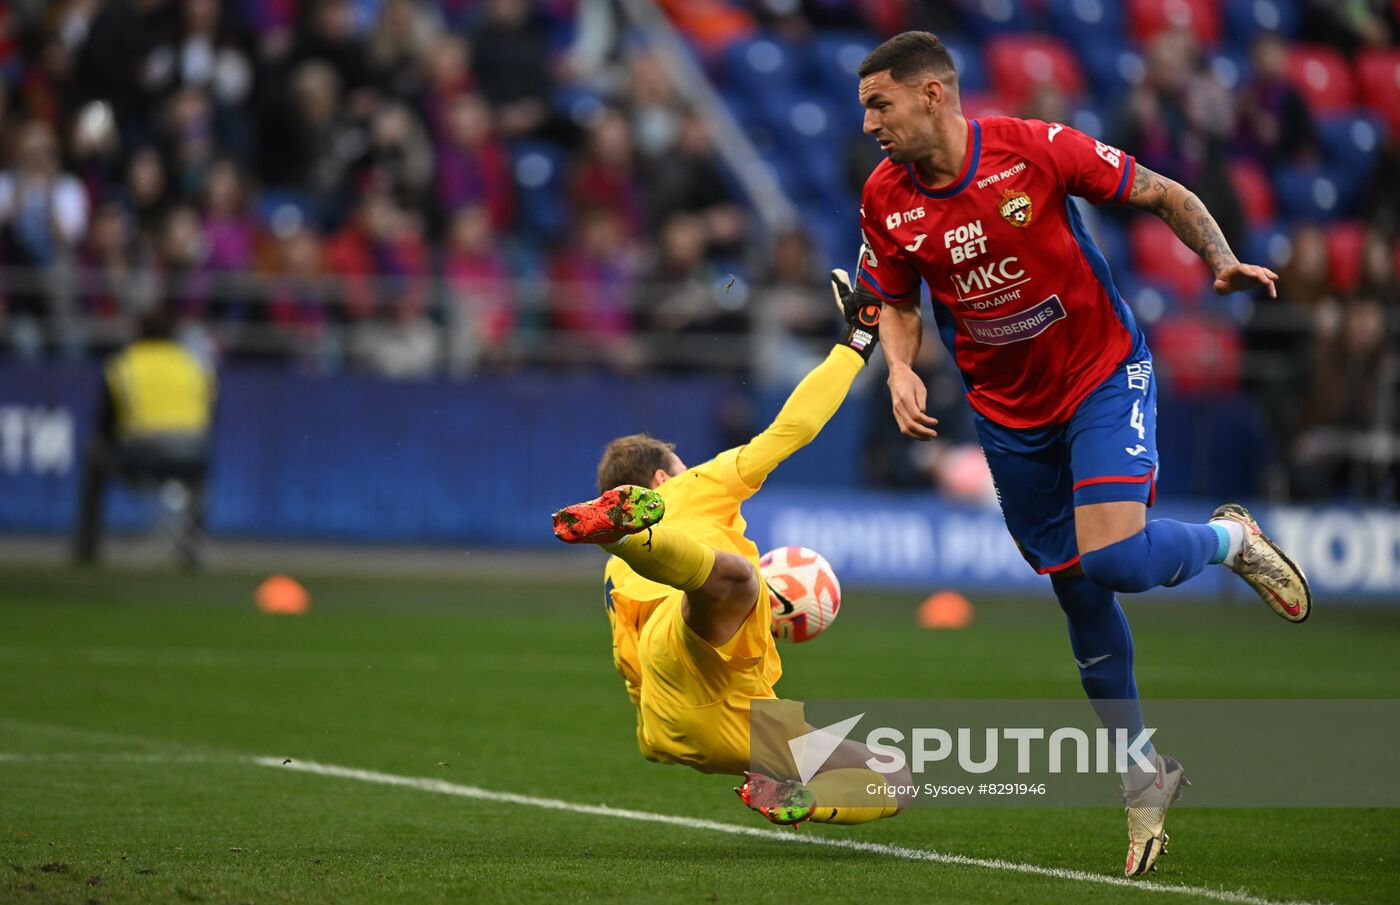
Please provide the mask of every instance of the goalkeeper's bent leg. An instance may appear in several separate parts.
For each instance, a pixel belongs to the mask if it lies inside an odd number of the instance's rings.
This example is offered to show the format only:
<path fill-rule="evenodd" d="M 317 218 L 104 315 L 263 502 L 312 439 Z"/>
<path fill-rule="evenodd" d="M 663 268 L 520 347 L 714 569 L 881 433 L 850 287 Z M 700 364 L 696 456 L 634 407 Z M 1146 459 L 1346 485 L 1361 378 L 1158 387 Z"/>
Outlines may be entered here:
<path fill-rule="evenodd" d="M 815 777 L 806 784 L 815 797 L 816 807 L 810 819 L 815 822 L 842 825 L 857 825 L 893 816 L 901 809 L 898 799 L 890 789 L 891 778 L 867 768 L 847 768 L 827 771 Z"/>
<path fill-rule="evenodd" d="M 620 558 L 642 577 L 688 592 L 697 591 L 703 587 L 714 569 L 716 554 L 714 549 L 693 539 L 680 530 L 657 525 L 644 532 L 628 536 L 612 545 L 605 545 L 604 549 Z"/>

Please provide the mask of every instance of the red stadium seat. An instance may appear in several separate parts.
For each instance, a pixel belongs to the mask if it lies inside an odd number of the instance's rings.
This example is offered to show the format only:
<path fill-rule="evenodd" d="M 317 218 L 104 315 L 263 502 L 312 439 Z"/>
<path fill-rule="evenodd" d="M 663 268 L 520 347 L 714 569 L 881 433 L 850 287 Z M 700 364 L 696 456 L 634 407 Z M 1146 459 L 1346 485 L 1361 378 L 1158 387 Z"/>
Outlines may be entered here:
<path fill-rule="evenodd" d="M 1134 263 L 1143 278 L 1160 282 L 1172 288 L 1180 299 L 1189 300 L 1198 298 L 1211 287 L 1210 274 L 1204 263 L 1178 239 L 1167 224 L 1155 217 L 1136 217 L 1130 229 L 1129 243 Z"/>
<path fill-rule="evenodd" d="M 1327 226 L 1326 241 L 1330 284 L 1339 292 L 1350 293 L 1356 288 L 1360 280 L 1365 233 L 1364 226 L 1358 221 L 1340 221 Z"/>
<path fill-rule="evenodd" d="M 1353 83 L 1352 74 L 1346 60 L 1340 52 L 1327 46 L 1301 44 L 1292 46 L 1288 52 L 1287 75 L 1313 114 L 1345 111 L 1353 105 Z"/>
<path fill-rule="evenodd" d="M 1185 27 L 1190 29 L 1202 45 L 1213 46 L 1218 42 L 1220 35 L 1220 14 L 1217 3 L 1212 0 L 1130 0 L 1128 7 L 1129 30 L 1134 39 L 1144 45 L 1160 32 L 1168 29 Z"/>
<path fill-rule="evenodd" d="M 993 87 L 1005 102 L 1015 105 L 1024 104 L 1042 84 L 1051 84 L 1073 98 L 1083 91 L 1084 81 L 1078 61 L 1066 45 L 1052 37 L 1015 34 L 993 36 L 987 40 L 984 57 Z"/>
<path fill-rule="evenodd" d="M 1400 50 L 1394 49 L 1362 51 L 1357 61 L 1358 87 L 1362 103 L 1385 119 L 1392 135 L 1400 135 Z"/>
<path fill-rule="evenodd" d="M 1230 161 L 1229 168 L 1230 181 L 1239 195 L 1246 216 L 1251 226 L 1257 226 L 1271 222 L 1275 216 L 1275 205 L 1273 191 L 1267 175 L 1259 164 L 1251 160 L 1240 160 Z"/>

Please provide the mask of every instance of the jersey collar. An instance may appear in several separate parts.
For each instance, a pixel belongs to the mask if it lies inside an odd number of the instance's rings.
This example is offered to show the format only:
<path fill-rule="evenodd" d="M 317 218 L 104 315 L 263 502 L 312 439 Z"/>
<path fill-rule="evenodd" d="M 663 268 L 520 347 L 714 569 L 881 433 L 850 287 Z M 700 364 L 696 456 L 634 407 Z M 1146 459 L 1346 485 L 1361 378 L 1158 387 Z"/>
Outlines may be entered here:
<path fill-rule="evenodd" d="M 980 121 L 971 119 L 968 123 L 968 135 L 963 172 L 950 184 L 937 188 L 930 188 L 923 185 L 912 162 L 906 164 L 906 169 L 914 184 L 922 194 L 930 198 L 943 199 L 953 197 L 965 189 L 972 179 L 978 168 L 980 157 Z"/>

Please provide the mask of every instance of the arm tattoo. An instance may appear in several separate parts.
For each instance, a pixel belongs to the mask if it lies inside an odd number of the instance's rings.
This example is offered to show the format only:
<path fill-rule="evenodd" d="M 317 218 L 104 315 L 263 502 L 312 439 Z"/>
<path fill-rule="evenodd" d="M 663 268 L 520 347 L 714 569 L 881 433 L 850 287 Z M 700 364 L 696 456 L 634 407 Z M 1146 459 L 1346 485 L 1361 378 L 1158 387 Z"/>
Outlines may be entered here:
<path fill-rule="evenodd" d="M 1179 184 L 1137 164 L 1127 204 L 1151 212 L 1165 221 L 1185 245 L 1202 257 L 1214 273 L 1238 262 L 1214 218 L 1195 194 Z"/>

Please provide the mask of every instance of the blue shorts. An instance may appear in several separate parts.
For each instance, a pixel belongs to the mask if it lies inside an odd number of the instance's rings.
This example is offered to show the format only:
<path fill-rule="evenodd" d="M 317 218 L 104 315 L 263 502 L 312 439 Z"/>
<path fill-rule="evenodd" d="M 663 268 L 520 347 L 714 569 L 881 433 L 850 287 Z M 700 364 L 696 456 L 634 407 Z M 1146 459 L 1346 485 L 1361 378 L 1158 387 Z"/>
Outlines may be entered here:
<path fill-rule="evenodd" d="M 1153 505 L 1158 463 L 1156 441 L 1156 387 L 1150 354 L 1141 342 L 1131 357 L 1081 402 L 1068 424 L 1045 428 L 1011 429 L 977 416 L 975 421 L 1009 531 L 1032 567 L 1042 574 L 1069 569 L 1079 562 L 1074 520 L 1075 506 L 1116 501 L 1135 501 Z"/>

